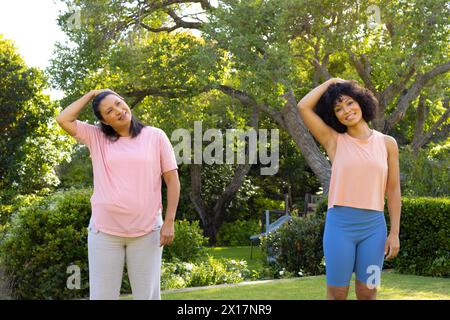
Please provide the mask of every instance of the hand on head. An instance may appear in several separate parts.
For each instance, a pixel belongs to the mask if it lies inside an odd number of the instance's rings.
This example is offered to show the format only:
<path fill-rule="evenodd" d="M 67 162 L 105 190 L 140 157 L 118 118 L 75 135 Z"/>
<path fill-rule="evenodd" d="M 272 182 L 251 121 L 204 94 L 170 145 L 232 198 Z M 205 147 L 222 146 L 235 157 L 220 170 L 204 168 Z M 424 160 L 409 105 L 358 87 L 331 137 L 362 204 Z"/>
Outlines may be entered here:
<path fill-rule="evenodd" d="M 93 90 L 94 97 L 95 97 L 104 92 L 111 92 L 119 97 L 123 100 L 124 100 L 124 98 L 112 90 L 110 89 L 95 89 L 97 90 Z"/>
<path fill-rule="evenodd" d="M 347 80 L 340 78 L 333 78 L 331 79 L 333 84 L 339 83 L 343 83 L 347 82 Z"/>

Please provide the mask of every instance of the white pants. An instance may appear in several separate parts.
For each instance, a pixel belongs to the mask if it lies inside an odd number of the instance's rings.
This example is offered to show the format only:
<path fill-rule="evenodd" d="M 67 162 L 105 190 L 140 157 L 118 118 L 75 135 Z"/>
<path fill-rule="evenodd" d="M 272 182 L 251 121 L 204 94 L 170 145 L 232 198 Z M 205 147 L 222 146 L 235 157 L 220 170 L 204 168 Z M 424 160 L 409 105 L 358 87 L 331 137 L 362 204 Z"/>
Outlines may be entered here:
<path fill-rule="evenodd" d="M 119 300 L 125 258 L 132 292 L 133 299 L 144 300 L 160 300 L 160 285 L 162 252 L 163 248 L 160 245 L 160 226 L 151 232 L 143 236 L 137 237 L 123 237 L 106 234 L 97 230 L 90 225 L 88 228 L 88 251 L 90 300 Z"/>

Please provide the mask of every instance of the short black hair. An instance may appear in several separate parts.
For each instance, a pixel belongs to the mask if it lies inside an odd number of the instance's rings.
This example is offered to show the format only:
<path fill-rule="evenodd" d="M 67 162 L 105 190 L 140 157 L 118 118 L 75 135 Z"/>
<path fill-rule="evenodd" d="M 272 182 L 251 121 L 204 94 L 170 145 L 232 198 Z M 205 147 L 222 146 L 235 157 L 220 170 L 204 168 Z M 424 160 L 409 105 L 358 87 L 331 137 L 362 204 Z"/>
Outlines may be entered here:
<path fill-rule="evenodd" d="M 314 112 L 328 125 L 338 132 L 341 133 L 347 132 L 347 126 L 343 125 L 337 118 L 334 112 L 334 105 L 339 101 L 341 96 L 344 95 L 348 96 L 355 100 L 360 106 L 364 120 L 368 123 L 375 118 L 378 107 L 378 101 L 371 91 L 361 86 L 355 80 L 350 80 L 344 82 L 331 84 L 320 98 L 318 102 L 314 108 Z"/>
<path fill-rule="evenodd" d="M 101 101 L 107 96 L 111 94 L 115 95 L 121 99 L 124 99 L 111 91 L 105 91 L 94 97 L 92 104 L 93 111 L 98 120 L 100 120 L 100 124 L 102 132 L 106 135 L 106 137 L 112 141 L 117 141 L 120 136 L 114 129 L 114 128 L 101 122 L 101 120 L 104 120 L 100 112 L 99 106 Z M 145 125 L 141 123 L 138 119 L 131 115 L 131 123 L 129 131 L 130 136 L 133 138 L 139 135 L 142 129 Z"/>

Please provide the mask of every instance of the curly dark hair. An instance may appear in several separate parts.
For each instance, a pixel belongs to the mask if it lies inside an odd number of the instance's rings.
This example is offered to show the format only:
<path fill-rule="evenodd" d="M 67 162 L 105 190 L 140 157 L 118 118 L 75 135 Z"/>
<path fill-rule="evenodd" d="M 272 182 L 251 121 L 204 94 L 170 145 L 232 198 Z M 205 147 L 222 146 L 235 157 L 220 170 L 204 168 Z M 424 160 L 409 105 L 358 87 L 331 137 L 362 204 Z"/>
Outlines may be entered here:
<path fill-rule="evenodd" d="M 351 80 L 343 82 L 331 84 L 320 98 L 313 110 L 324 122 L 338 132 L 341 133 L 347 132 L 347 126 L 343 125 L 337 118 L 334 112 L 334 107 L 342 95 L 350 96 L 352 98 L 359 104 L 362 112 L 362 116 L 367 123 L 374 119 L 378 108 L 378 101 L 371 91 L 361 86 L 355 80 Z"/>

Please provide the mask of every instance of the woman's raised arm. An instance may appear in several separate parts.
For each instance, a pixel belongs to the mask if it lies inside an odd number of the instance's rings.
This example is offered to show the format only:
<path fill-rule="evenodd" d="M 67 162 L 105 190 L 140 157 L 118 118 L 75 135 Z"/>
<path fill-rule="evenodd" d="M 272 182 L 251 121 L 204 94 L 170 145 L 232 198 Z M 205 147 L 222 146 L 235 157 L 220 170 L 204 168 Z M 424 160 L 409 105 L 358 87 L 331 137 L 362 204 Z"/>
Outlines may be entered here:
<path fill-rule="evenodd" d="M 313 109 L 318 102 L 320 98 L 326 91 L 330 85 L 339 82 L 344 82 L 345 80 L 338 78 L 331 78 L 325 82 L 315 88 L 306 95 L 301 99 L 297 106 L 300 114 L 305 124 L 311 133 L 322 146 L 326 149 L 328 149 L 328 146 L 336 132 L 336 131 L 325 123 L 313 110 Z"/>
<path fill-rule="evenodd" d="M 62 111 L 60 113 L 57 117 L 56 120 L 61 127 L 72 136 L 76 136 L 76 124 L 75 122 L 83 108 L 87 105 L 89 101 L 95 97 L 101 90 L 91 90 L 91 91 L 72 103 Z"/>

